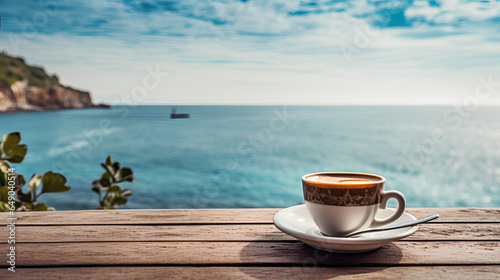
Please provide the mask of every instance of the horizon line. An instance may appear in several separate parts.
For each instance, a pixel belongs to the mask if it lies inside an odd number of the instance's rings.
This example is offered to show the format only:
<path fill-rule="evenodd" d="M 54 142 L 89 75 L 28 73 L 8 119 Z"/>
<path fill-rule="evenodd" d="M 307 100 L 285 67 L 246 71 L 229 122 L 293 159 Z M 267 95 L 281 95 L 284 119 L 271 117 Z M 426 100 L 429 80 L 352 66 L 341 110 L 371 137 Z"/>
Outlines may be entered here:
<path fill-rule="evenodd" d="M 463 107 L 467 107 L 462 104 L 263 104 L 255 103 L 251 104 L 231 103 L 226 104 L 206 103 L 177 103 L 179 104 L 171 103 L 129 103 L 103 103 L 112 106 L 294 106 L 298 107 L 300 106 L 323 107 L 387 107 L 454 107 L 458 106 Z M 498 104 L 479 104 L 475 107 L 500 107 L 500 103 Z M 96 104 L 103 104 L 100 102 Z"/>

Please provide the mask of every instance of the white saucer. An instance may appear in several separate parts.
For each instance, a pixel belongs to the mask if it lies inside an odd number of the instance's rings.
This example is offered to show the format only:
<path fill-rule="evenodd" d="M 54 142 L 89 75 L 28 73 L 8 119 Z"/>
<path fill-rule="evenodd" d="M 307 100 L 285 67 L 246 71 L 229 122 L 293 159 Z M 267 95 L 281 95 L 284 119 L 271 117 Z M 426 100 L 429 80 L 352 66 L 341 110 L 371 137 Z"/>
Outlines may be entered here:
<path fill-rule="evenodd" d="M 311 218 L 307 210 L 305 205 L 298 205 L 281 210 L 275 215 L 273 220 L 276 227 L 282 231 L 315 248 L 327 251 L 341 253 L 356 253 L 374 250 L 387 244 L 393 241 L 399 240 L 412 234 L 418 229 L 418 225 L 410 227 L 371 233 L 362 234 L 352 238 L 323 236 Z M 395 209 L 388 208 L 386 209 L 380 209 L 377 213 L 376 217 L 380 219 L 388 217 L 395 212 Z M 414 216 L 405 212 L 400 218 L 391 224 L 396 224 L 416 220 Z"/>

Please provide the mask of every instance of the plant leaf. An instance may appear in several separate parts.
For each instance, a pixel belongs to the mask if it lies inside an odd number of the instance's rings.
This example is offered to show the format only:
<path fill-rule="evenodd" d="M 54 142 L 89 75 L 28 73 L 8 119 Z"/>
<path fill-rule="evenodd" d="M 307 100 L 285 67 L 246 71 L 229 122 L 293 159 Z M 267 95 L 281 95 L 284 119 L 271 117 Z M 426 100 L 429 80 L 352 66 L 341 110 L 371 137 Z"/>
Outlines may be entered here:
<path fill-rule="evenodd" d="M 9 191 L 7 186 L 3 186 L 1 187 L 0 188 L 0 202 L 8 202 L 9 193 L 8 195 L 8 193 Z"/>
<path fill-rule="evenodd" d="M 104 165 L 106 164 L 101 163 L 101 165 L 110 175 L 114 177 L 115 172 L 114 171 L 112 167 L 113 166 Z"/>
<path fill-rule="evenodd" d="M 15 190 L 17 191 L 23 187 L 26 183 L 26 181 L 23 175 L 19 174 L 16 174 L 15 183 L 16 187 Z"/>
<path fill-rule="evenodd" d="M 107 191 L 109 188 L 109 186 L 103 186 L 102 183 L 102 179 L 98 179 L 100 180 L 94 180 L 92 183 L 93 187 L 96 188 L 94 187 L 101 189 L 99 190 Z"/>
<path fill-rule="evenodd" d="M 40 203 L 36 205 L 33 209 L 33 211 L 49 211 L 48 207 L 47 205 L 43 203 Z"/>
<path fill-rule="evenodd" d="M 120 195 L 124 197 L 128 197 L 128 196 L 132 195 L 132 191 L 130 189 L 126 189 L 122 191 Z"/>
<path fill-rule="evenodd" d="M 114 162 L 113 161 L 111 157 L 111 155 L 109 155 L 106 159 L 106 165 L 108 165 L 112 166 Z"/>
<path fill-rule="evenodd" d="M 30 189 L 26 194 L 24 193 L 23 193 L 22 189 L 19 189 L 17 192 L 16 197 L 21 201 L 27 203 L 31 203 L 32 201 L 32 197 Z"/>
<path fill-rule="evenodd" d="M 68 191 L 72 188 L 70 187 L 65 185 L 66 181 L 67 181 L 65 177 L 62 175 L 58 173 L 54 173 L 51 171 L 48 172 L 43 175 L 42 183 L 43 181 L 43 187 L 41 193 L 46 193 L 63 192 Z"/>
<path fill-rule="evenodd" d="M 119 181 L 117 180 L 121 177 L 120 173 L 121 175 L 121 170 L 120 163 L 118 162 L 114 162 L 112 166 L 110 167 L 113 169 L 113 173 L 112 175 L 116 182 L 117 181 Z"/>
<path fill-rule="evenodd" d="M 110 186 L 111 184 L 111 176 L 108 172 L 104 172 L 101 177 L 103 179 L 107 181 L 107 183 L 108 181 Z"/>
<path fill-rule="evenodd" d="M 8 203 L 4 202 L 1 202 L 0 200 L 0 212 L 7 212 L 11 211 L 10 209 L 10 205 Z"/>
<path fill-rule="evenodd" d="M 120 194 L 121 192 L 121 187 L 118 185 L 114 185 L 112 186 L 110 191 L 116 193 Z"/>
<path fill-rule="evenodd" d="M 93 184 L 92 191 L 93 191 L 100 195 L 100 190 L 99 186 L 97 186 Z"/>
<path fill-rule="evenodd" d="M 13 133 L 3 135 L 2 140 L 0 146 L 0 150 L 7 154 L 7 150 L 8 151 L 16 147 L 19 143 L 21 139 L 20 133 L 18 132 L 11 132 Z"/>
<path fill-rule="evenodd" d="M 126 181 L 130 182 L 135 183 L 135 180 L 133 176 L 133 172 L 131 168 L 125 167 L 121 169 L 121 179 L 122 181 Z"/>
<path fill-rule="evenodd" d="M 7 177 L 9 172 L 8 170 L 10 167 L 7 162 L 4 161 L 0 166 L 0 186 L 6 186 L 8 182 L 8 177 Z"/>
<path fill-rule="evenodd" d="M 104 178 L 102 178 L 99 180 L 101 185 L 104 187 L 109 187 L 111 184 L 112 183 L 108 180 Z"/>
<path fill-rule="evenodd" d="M 114 203 L 117 205 L 123 205 L 127 203 L 128 199 L 125 197 L 118 197 Z"/>
<path fill-rule="evenodd" d="M 7 186 L 8 184 L 8 175 L 12 172 L 8 172 L 10 167 L 8 163 L 4 161 L 0 166 L 0 186 Z M 22 187 L 26 182 L 23 175 L 16 173 L 15 174 L 15 191 L 16 191 Z"/>
<path fill-rule="evenodd" d="M 19 145 L 10 150 L 5 150 L 5 154 L 9 157 L 6 158 L 6 160 L 12 163 L 21 163 L 25 158 L 27 151 L 27 146 L 25 145 Z"/>

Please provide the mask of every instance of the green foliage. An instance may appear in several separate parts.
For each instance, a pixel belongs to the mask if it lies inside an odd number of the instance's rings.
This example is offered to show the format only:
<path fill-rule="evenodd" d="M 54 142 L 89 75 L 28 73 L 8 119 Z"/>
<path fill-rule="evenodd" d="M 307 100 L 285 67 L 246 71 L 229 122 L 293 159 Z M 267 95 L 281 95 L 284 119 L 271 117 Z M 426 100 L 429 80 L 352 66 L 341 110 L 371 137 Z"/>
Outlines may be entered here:
<path fill-rule="evenodd" d="M 0 54 L 0 81 L 11 85 L 17 81 L 21 81 L 25 79 L 28 79 L 30 85 L 35 86 L 41 87 L 45 87 L 51 85 L 60 85 L 57 75 L 49 76 L 42 67 L 27 65 L 24 60 L 24 59 L 16 57 L 12 57 L 4 54 Z"/>
<path fill-rule="evenodd" d="M 52 193 L 69 191 L 70 187 L 65 185 L 67 180 L 63 175 L 49 171 L 42 175 L 33 174 L 28 183 L 28 190 L 25 194 L 22 188 L 26 183 L 24 176 L 15 172 L 14 168 L 11 168 L 8 162 L 16 164 L 22 162 L 25 158 L 27 151 L 27 146 L 23 144 L 19 144 L 21 140 L 20 132 L 14 132 L 12 133 L 3 135 L 0 145 L 0 212 L 11 211 L 15 210 L 20 211 L 43 211 L 54 210 L 54 208 L 50 207 L 43 203 L 37 203 L 37 199 L 44 193 Z M 9 192 L 14 192 L 15 196 L 9 195 Z M 42 189 L 39 185 L 43 185 Z"/>
<path fill-rule="evenodd" d="M 44 69 L 40 67 L 32 66 L 27 65 L 28 74 L 28 78 L 31 85 L 40 87 L 44 87 L 45 85 L 45 80 L 51 78 L 46 74 Z"/>
<path fill-rule="evenodd" d="M 21 163 L 24 159 L 27 152 L 27 146 L 23 144 L 19 144 L 21 137 L 19 132 L 14 132 L 12 133 L 3 135 L 2 140 L 0 144 L 0 160 L 5 160 L 11 163 Z M 5 154 L 5 157 L 2 156 Z"/>
<path fill-rule="evenodd" d="M 57 84 L 59 84 L 59 78 L 58 76 L 54 74 L 54 76 L 53 74 L 51 78 L 52 82 L 52 83 Z"/>
<path fill-rule="evenodd" d="M 125 167 L 122 168 L 118 162 L 114 162 L 110 156 L 108 156 L 105 162 L 100 165 L 107 171 L 102 174 L 100 179 L 93 181 L 92 186 L 93 184 L 92 190 L 98 194 L 99 198 L 99 209 L 115 209 L 118 206 L 127 204 L 128 198 L 133 192 L 129 189 L 123 189 L 117 184 L 123 182 L 128 182 L 135 183 L 132 169 Z M 102 190 L 104 195 L 100 195 Z"/>

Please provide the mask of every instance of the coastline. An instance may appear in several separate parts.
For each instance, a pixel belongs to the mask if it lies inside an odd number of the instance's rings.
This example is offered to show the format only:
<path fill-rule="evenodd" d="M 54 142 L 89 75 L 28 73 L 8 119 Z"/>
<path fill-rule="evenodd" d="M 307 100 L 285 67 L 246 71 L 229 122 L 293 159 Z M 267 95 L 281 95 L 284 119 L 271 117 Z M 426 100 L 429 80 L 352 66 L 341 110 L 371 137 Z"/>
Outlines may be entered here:
<path fill-rule="evenodd" d="M 105 104 L 98 104 L 88 107 L 83 107 L 63 108 L 45 108 L 41 107 L 25 108 L 17 108 L 13 110 L 0 110 L 0 115 L 5 114 L 9 114 L 27 112 L 46 112 L 57 111 L 68 110 L 89 109 L 94 109 L 96 108 L 107 109 L 111 108 L 111 105 Z"/>

